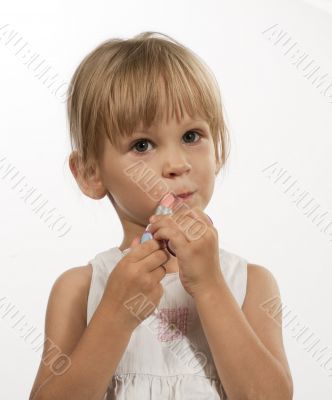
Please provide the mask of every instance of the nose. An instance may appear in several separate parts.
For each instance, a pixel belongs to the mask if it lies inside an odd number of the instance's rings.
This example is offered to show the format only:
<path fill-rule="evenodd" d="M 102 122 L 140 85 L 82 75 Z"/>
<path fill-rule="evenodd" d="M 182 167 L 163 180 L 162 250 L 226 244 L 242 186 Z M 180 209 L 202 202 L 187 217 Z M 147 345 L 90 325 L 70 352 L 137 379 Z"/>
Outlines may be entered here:
<path fill-rule="evenodd" d="M 173 155 L 168 153 L 166 156 L 166 159 L 163 170 L 163 175 L 166 177 L 171 177 L 184 174 L 190 172 L 191 168 L 192 168 L 191 165 L 179 151 L 174 151 Z"/>

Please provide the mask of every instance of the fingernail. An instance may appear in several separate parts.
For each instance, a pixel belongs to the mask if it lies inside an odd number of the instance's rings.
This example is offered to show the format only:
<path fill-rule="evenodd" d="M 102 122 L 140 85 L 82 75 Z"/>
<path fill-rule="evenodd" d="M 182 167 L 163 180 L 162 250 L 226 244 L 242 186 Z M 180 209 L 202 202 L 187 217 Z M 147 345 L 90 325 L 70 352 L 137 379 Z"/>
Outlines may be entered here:
<path fill-rule="evenodd" d="M 145 232 L 142 236 L 140 240 L 140 243 L 144 243 L 145 241 L 153 239 L 153 235 L 149 232 Z"/>

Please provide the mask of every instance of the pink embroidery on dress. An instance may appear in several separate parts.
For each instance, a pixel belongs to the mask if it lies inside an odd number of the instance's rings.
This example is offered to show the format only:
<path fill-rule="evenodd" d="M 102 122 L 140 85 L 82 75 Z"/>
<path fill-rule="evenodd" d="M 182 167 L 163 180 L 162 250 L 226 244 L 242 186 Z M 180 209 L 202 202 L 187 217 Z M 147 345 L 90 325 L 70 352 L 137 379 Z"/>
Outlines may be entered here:
<path fill-rule="evenodd" d="M 188 307 L 180 307 L 178 308 L 167 308 L 159 309 L 159 312 L 157 316 L 159 318 L 158 335 L 158 341 L 171 341 L 180 338 L 187 333 L 187 323 L 189 311 Z"/>

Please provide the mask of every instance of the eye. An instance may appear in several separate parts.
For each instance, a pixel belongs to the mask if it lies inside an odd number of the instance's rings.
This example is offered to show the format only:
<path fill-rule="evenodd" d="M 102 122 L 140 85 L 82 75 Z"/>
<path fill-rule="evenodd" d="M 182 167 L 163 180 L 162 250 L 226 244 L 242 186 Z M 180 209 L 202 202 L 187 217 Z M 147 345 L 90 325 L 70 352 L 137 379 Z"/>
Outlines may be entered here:
<path fill-rule="evenodd" d="M 132 146 L 130 146 L 130 151 L 134 151 L 134 152 L 135 153 L 145 153 L 147 152 L 143 150 L 145 149 L 146 151 L 146 143 L 153 143 L 148 139 L 143 138 L 136 140 Z M 193 143 L 198 142 L 203 135 L 198 132 L 194 130 L 191 130 L 186 132 L 183 136 L 189 139 L 189 141 L 185 141 L 185 143 Z M 195 132 L 199 139 L 195 141 L 191 139 L 195 137 Z M 136 151 L 133 149 L 138 150 Z"/>
<path fill-rule="evenodd" d="M 133 152 L 139 153 L 143 153 L 145 152 L 144 149 L 145 146 L 143 145 L 142 147 L 142 144 L 148 143 L 146 142 L 153 143 L 150 140 L 146 139 L 139 139 L 139 140 L 135 142 L 133 146 L 131 146 L 130 150 L 142 148 L 141 149 L 143 148 L 143 151 L 137 150 L 139 151 L 135 151 Z"/>
<path fill-rule="evenodd" d="M 193 130 L 192 130 L 187 132 L 182 136 L 186 136 L 190 138 L 190 137 L 194 137 L 193 133 L 196 133 L 199 137 L 200 139 L 202 135 L 199 133 Z"/>

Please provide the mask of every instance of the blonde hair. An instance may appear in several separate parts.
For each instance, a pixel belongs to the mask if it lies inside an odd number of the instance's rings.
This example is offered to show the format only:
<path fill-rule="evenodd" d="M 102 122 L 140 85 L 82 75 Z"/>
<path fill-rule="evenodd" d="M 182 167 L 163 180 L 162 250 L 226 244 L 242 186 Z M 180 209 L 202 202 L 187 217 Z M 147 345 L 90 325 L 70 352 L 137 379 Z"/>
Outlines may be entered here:
<path fill-rule="evenodd" d="M 69 85 L 67 107 L 71 146 L 73 151 L 76 150 L 84 167 L 84 171 L 88 171 L 98 159 L 105 134 L 113 145 L 117 145 L 120 136 L 130 136 L 141 122 L 144 128 L 148 128 L 154 123 L 159 124 L 167 111 L 167 120 L 176 113 L 177 120 L 184 117 L 183 110 L 191 117 L 198 115 L 204 118 L 209 125 L 214 143 L 216 160 L 220 170 L 228 158 L 230 141 L 227 127 L 224 118 L 218 83 L 210 69 L 199 56 L 172 38 L 159 32 L 143 32 L 127 40 L 115 38 L 103 42 L 83 59 L 74 73 Z"/>

